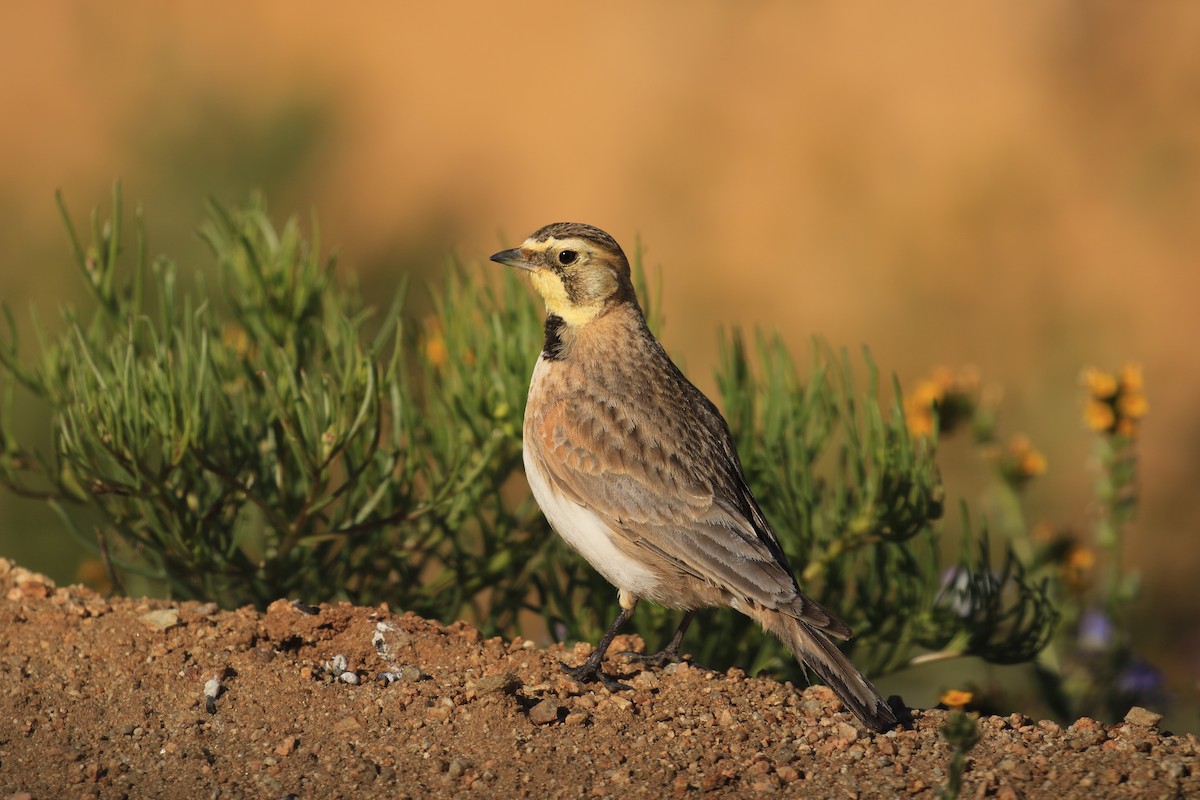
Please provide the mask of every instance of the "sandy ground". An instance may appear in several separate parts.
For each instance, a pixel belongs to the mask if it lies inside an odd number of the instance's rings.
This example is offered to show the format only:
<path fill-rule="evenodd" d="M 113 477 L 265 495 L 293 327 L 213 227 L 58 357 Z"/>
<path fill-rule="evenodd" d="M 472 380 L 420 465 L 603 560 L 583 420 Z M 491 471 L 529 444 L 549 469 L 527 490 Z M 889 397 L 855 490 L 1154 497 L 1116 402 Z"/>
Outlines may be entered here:
<path fill-rule="evenodd" d="M 608 665 L 635 687 L 622 695 L 573 683 L 558 671 L 556 660 L 577 661 L 590 647 L 540 649 L 525 640 L 485 639 L 466 623 L 446 625 L 386 609 L 323 605 L 319 609 L 279 600 L 263 614 L 249 608 L 226 612 L 211 604 L 104 598 L 82 587 L 63 588 L 0 558 L 0 799 L 82 798 L 575 797 L 770 796 L 848 798 L 934 797 L 944 781 L 950 748 L 937 734 L 947 712 L 914 710 L 912 728 L 875 736 L 867 734 L 824 688 L 803 689 L 734 671 L 715 673 L 687 663 L 646 672 L 616 659 Z M 1067 728 L 1014 715 L 981 719 L 982 740 L 971 755 L 963 796 L 1013 798 L 1200 797 L 1198 739 L 1159 732 L 1152 715 L 1111 727 L 1083 718 Z M 638 637 L 622 637 L 613 651 L 642 647 Z"/>

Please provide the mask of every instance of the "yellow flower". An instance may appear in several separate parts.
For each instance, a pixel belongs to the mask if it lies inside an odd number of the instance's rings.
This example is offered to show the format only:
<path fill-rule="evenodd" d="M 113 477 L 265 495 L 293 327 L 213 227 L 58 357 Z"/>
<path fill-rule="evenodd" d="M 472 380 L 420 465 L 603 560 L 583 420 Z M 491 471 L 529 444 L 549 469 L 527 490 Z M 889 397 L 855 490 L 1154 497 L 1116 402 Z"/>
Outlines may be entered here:
<path fill-rule="evenodd" d="M 1094 550 L 1082 545 L 1075 545 L 1067 553 L 1062 566 L 1062 574 L 1064 582 L 1073 590 L 1077 592 L 1082 592 L 1090 586 L 1092 573 L 1096 563 L 1096 554 Z"/>
<path fill-rule="evenodd" d="M 1034 477 L 1044 474 L 1047 468 L 1047 462 L 1045 457 L 1038 451 L 1030 449 L 1027 453 L 1023 454 L 1019 462 L 1018 469 L 1022 476 L 1029 477 Z"/>
<path fill-rule="evenodd" d="M 931 406 L 918 406 L 906 403 L 905 419 L 910 433 L 913 437 L 931 436 L 933 432 L 933 411 Z"/>
<path fill-rule="evenodd" d="M 1098 400 L 1091 400 L 1084 406 L 1084 421 L 1090 429 L 1099 432 L 1104 432 L 1112 429 L 1115 421 L 1115 413 L 1112 404 Z"/>
<path fill-rule="evenodd" d="M 425 347 L 425 355 L 427 360 L 433 367 L 438 368 L 444 365 L 448 356 L 448 349 L 442 336 L 436 334 L 427 340 Z"/>
<path fill-rule="evenodd" d="M 940 402 L 944 399 L 946 391 L 946 384 L 938 380 L 924 380 L 918 383 L 917 387 L 913 394 L 913 402 L 921 405 L 932 406 Z"/>
<path fill-rule="evenodd" d="M 954 689 L 944 692 L 939 699 L 939 702 L 951 709 L 957 710 L 961 710 L 973 701 L 973 693 L 966 691 Z"/>
<path fill-rule="evenodd" d="M 905 416 L 910 433 L 914 436 L 929 436 L 933 434 L 934 414 L 934 409 L 944 396 L 944 388 L 937 382 L 933 380 L 922 380 L 905 400 Z"/>
<path fill-rule="evenodd" d="M 1121 417 L 1135 420 L 1144 417 L 1148 411 L 1148 403 L 1144 394 L 1139 391 L 1133 391 L 1127 392 L 1123 391 L 1118 399 L 1117 405 L 1117 409 Z"/>
<path fill-rule="evenodd" d="M 1141 365 L 1134 362 L 1127 362 L 1122 368 L 1120 375 L 1120 384 L 1123 392 L 1134 393 L 1141 393 L 1143 389 L 1143 378 Z"/>
<path fill-rule="evenodd" d="M 928 436 L 934 433 L 934 416 L 936 411 L 940 433 L 949 433 L 964 421 L 971 418 L 979 404 L 979 375 L 977 369 L 970 366 L 960 369 L 956 375 L 949 367 L 942 366 L 934 369 L 931 377 L 920 381 L 912 392 L 906 395 L 904 402 L 906 420 L 911 434 L 915 436 Z"/>
<path fill-rule="evenodd" d="M 1102 400 L 1111 398 L 1116 395 L 1118 388 L 1117 379 L 1111 374 L 1095 368 L 1087 368 L 1083 374 L 1083 382 L 1095 399 Z"/>
<path fill-rule="evenodd" d="M 1046 470 L 1047 464 L 1045 456 L 1035 449 L 1026 435 L 1017 435 L 1010 440 L 1008 448 L 1017 475 L 1022 478 L 1028 478 L 1043 474 Z"/>

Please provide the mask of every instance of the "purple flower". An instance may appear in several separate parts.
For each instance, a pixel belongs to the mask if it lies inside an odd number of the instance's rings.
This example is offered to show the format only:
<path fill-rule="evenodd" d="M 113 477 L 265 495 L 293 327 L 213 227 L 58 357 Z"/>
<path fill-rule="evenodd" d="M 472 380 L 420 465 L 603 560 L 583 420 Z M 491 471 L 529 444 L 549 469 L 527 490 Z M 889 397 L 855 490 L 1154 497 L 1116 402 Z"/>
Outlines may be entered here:
<path fill-rule="evenodd" d="M 1159 705 L 1163 697 L 1165 686 L 1164 678 L 1160 670 L 1147 662 L 1135 659 L 1117 676 L 1117 690 L 1135 704 Z"/>
<path fill-rule="evenodd" d="M 1093 653 L 1103 652 L 1109 649 L 1113 641 L 1113 627 L 1111 622 L 1103 612 L 1097 609 L 1090 609 L 1081 616 L 1078 626 L 1078 643 L 1080 650 Z"/>

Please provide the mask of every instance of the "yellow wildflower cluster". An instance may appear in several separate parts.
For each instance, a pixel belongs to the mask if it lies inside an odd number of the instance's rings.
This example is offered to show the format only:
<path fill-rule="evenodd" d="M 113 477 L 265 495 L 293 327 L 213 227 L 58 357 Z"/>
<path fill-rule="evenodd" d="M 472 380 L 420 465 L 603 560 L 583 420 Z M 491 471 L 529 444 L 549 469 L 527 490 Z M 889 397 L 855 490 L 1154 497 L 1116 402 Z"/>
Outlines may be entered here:
<path fill-rule="evenodd" d="M 1148 403 L 1145 396 L 1141 365 L 1128 362 L 1116 375 L 1094 368 L 1085 369 L 1081 379 L 1090 394 L 1084 406 L 1084 421 L 1093 431 L 1130 437 L 1135 435 L 1139 421 L 1148 411 Z"/>
<path fill-rule="evenodd" d="M 933 434 L 936 414 L 939 434 L 946 434 L 971 417 L 979 403 L 979 374 L 976 368 L 969 366 L 961 369 L 956 373 L 945 366 L 935 369 L 931 377 L 920 381 L 912 392 L 905 397 L 904 403 L 907 426 L 913 436 L 929 436 Z"/>
<path fill-rule="evenodd" d="M 1035 477 L 1042 475 L 1047 470 L 1047 462 L 1045 456 L 1039 451 L 1035 449 L 1027 436 L 1021 435 L 1012 437 L 1000 456 L 1000 471 L 1007 479 L 1016 484 L 1023 484 Z"/>

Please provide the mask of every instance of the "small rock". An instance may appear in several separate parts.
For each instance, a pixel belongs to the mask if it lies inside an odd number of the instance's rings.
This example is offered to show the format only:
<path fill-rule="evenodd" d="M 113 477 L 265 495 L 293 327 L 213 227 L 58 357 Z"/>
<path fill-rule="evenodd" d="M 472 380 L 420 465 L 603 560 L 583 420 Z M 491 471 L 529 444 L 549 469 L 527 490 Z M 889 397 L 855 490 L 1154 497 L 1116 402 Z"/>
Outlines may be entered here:
<path fill-rule="evenodd" d="M 611 703 L 622 711 L 628 711 L 633 705 L 632 701 L 627 698 L 620 695 L 612 695 L 609 699 Z"/>
<path fill-rule="evenodd" d="M 514 694 L 521 686 L 521 681 L 514 672 L 506 672 L 501 674 L 485 676 L 475 682 L 475 689 L 478 694 L 500 693 L 507 694 Z"/>
<path fill-rule="evenodd" d="M 534 724 L 541 725 L 548 724 L 557 720 L 559 711 L 559 706 L 556 701 L 549 699 L 544 699 L 531 708 L 529 714 L 530 719 Z"/>
<path fill-rule="evenodd" d="M 214 716 L 217 712 L 216 701 L 222 692 L 223 687 L 219 679 L 214 677 L 204 683 L 203 694 L 207 713 Z"/>
<path fill-rule="evenodd" d="M 359 676 L 355 672 L 349 671 L 344 671 L 339 676 L 339 680 L 345 683 L 353 685 L 359 684 L 360 680 Z"/>
<path fill-rule="evenodd" d="M 776 768 L 776 773 L 783 782 L 792 783 L 800 779 L 800 774 L 797 769 L 796 769 L 790 765 L 784 765 Z"/>
<path fill-rule="evenodd" d="M 332 729 L 337 732 L 342 733 L 353 733 L 361 731 L 366 728 L 361 721 L 354 716 L 347 716 L 332 725 Z"/>
<path fill-rule="evenodd" d="M 844 722 L 839 722 L 836 726 L 836 731 L 838 738 L 844 739 L 848 742 L 852 742 L 857 740 L 859 736 L 858 730 L 851 724 Z"/>
<path fill-rule="evenodd" d="M 582 710 L 576 710 L 568 714 L 564 720 L 564 724 L 569 726 L 585 725 L 590 718 L 589 712 Z"/>
<path fill-rule="evenodd" d="M 1103 731 L 1103 726 L 1097 720 L 1087 717 L 1081 717 L 1068 728 L 1069 731 L 1079 733 L 1091 733 Z"/>
<path fill-rule="evenodd" d="M 631 679 L 630 683 L 635 689 L 650 690 L 658 687 L 662 684 L 659 676 L 653 672 L 645 671 L 637 674 Z"/>
<path fill-rule="evenodd" d="M 155 630 L 165 631 L 179 624 L 179 613 L 177 609 L 158 609 L 143 614 L 137 619 L 148 627 Z"/>
<path fill-rule="evenodd" d="M 418 682 L 427 678 L 429 676 L 420 669 L 414 666 L 402 666 L 398 671 L 401 680 L 407 682 Z"/>
<path fill-rule="evenodd" d="M 19 597 L 14 599 L 26 598 L 31 599 L 43 599 L 49 597 L 54 585 L 42 576 L 35 575 L 27 580 L 21 580 L 17 582 L 17 586 L 14 591 L 18 592 Z"/>
<path fill-rule="evenodd" d="M 286 757 L 295 751 L 298 745 L 299 741 L 298 737 L 293 735 L 285 738 L 274 750 L 275 754 L 282 757 Z"/>
<path fill-rule="evenodd" d="M 339 675 L 347 670 L 348 666 L 348 658 L 343 654 L 337 654 L 322 664 L 323 670 L 328 673 Z"/>
<path fill-rule="evenodd" d="M 766 775 L 751 782 L 751 790 L 760 793 L 772 793 L 778 790 L 781 784 L 779 776 L 773 775 Z"/>
<path fill-rule="evenodd" d="M 1157 727 L 1163 716 L 1140 706 L 1133 706 L 1126 715 L 1124 719 L 1127 723 L 1149 727 Z"/>
<path fill-rule="evenodd" d="M 790 763 L 796 759 L 796 754 L 795 749 L 786 745 L 778 745 L 770 751 L 769 755 L 777 768 L 782 765 Z"/>

